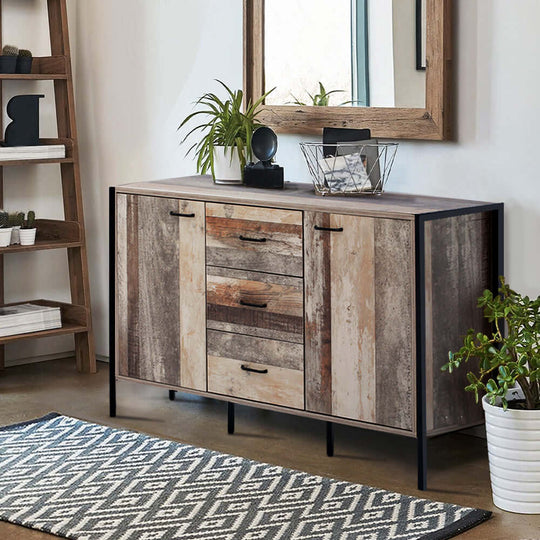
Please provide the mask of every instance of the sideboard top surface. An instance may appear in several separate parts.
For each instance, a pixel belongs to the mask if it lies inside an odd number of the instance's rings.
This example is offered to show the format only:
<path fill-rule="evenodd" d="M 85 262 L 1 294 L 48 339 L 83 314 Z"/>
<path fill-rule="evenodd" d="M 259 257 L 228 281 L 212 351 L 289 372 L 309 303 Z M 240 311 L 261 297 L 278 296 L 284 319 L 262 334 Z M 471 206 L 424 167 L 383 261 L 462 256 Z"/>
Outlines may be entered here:
<path fill-rule="evenodd" d="M 479 208 L 493 203 L 387 192 L 381 195 L 349 196 L 320 196 L 315 194 L 311 183 L 286 182 L 284 190 L 278 190 L 251 188 L 239 185 L 215 185 L 210 176 L 191 176 L 189 177 L 165 179 L 156 181 L 125 184 L 115 188 L 117 193 L 148 195 L 247 205 L 350 214 L 385 216 L 406 219 L 414 219 L 414 216 L 440 212 L 458 211 Z"/>

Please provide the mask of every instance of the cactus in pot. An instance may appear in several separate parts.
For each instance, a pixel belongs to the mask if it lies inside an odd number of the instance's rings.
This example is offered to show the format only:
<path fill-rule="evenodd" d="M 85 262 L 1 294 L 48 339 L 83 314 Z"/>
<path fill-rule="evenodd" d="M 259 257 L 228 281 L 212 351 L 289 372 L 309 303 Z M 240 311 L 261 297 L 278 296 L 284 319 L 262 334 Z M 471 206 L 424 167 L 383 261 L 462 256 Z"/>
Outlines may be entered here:
<path fill-rule="evenodd" d="M 2 54 L 0 56 L 0 73 L 14 73 L 16 72 L 19 50 L 17 47 L 10 45 L 5 45 L 2 50 Z"/>
<path fill-rule="evenodd" d="M 11 236 L 12 228 L 9 222 L 9 216 L 8 211 L 0 210 L 0 247 L 5 247 L 9 246 L 11 240 Z"/>
<path fill-rule="evenodd" d="M 36 233 L 35 220 L 35 211 L 28 211 L 27 218 L 24 222 L 20 230 L 20 241 L 21 245 L 33 245 L 35 242 Z"/>
<path fill-rule="evenodd" d="M 33 60 L 33 56 L 31 51 L 26 49 L 21 49 L 18 53 L 16 69 L 16 73 L 27 74 L 31 73 L 32 64 Z"/>

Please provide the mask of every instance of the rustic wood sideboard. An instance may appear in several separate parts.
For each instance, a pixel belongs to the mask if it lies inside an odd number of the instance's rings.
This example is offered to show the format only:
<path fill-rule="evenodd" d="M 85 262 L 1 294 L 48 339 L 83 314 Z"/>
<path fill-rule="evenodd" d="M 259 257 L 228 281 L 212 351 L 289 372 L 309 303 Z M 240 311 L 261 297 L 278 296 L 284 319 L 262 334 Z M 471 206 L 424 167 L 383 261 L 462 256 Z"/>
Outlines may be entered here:
<path fill-rule="evenodd" d="M 310 184 L 286 183 L 286 189 L 278 191 L 214 185 L 209 177 L 189 177 L 110 187 L 111 417 L 116 414 L 116 380 L 127 379 L 161 386 L 173 393 L 177 390 L 229 401 L 229 431 L 234 402 L 327 421 L 329 454 L 332 452 L 331 424 L 342 423 L 418 439 L 418 486 L 425 490 L 427 479 L 427 438 L 482 423 L 482 412 L 470 394 L 465 394 L 463 372 L 450 375 L 440 372 L 449 350 L 457 348 L 468 328 L 486 324 L 475 302 L 485 288 L 497 289 L 498 276 L 503 274 L 503 204 L 388 193 L 373 197 L 316 197 Z"/>

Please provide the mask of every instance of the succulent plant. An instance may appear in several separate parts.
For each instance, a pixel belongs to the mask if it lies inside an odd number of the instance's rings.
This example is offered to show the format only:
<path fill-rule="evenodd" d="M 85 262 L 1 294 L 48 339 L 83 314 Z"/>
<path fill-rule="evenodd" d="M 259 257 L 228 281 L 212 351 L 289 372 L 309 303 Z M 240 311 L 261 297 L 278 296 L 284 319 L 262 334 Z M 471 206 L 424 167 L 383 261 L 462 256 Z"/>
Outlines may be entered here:
<path fill-rule="evenodd" d="M 33 211 L 29 211 L 27 215 L 27 218 L 22 228 L 27 229 L 33 229 L 35 226 L 35 212 Z"/>
<path fill-rule="evenodd" d="M 20 49 L 18 53 L 18 56 L 23 57 L 32 58 L 33 56 L 31 51 L 29 50 L 24 49 Z"/>
<path fill-rule="evenodd" d="M 10 226 L 9 223 L 9 215 L 8 211 L 0 210 L 0 228 L 6 228 Z"/>
<path fill-rule="evenodd" d="M 5 45 L 2 50 L 2 55 L 5 56 L 18 56 L 19 53 L 19 49 L 15 46 L 9 45 Z"/>
<path fill-rule="evenodd" d="M 9 226 L 17 227 L 22 227 L 24 224 L 24 218 L 25 216 L 24 212 L 13 212 L 9 214 Z"/>

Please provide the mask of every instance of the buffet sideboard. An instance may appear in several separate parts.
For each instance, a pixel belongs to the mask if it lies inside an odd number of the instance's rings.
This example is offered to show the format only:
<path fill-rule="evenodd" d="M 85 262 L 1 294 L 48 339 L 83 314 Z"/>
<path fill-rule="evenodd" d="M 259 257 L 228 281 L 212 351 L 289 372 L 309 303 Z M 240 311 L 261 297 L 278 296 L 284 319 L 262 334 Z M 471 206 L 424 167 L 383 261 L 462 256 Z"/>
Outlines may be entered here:
<path fill-rule="evenodd" d="M 327 450 L 333 452 L 332 424 L 341 423 L 418 439 L 418 487 L 427 488 L 427 438 L 482 423 L 482 411 L 465 392 L 463 374 L 441 373 L 449 350 L 457 348 L 468 328 L 486 325 L 475 301 L 485 288 L 497 289 L 498 276 L 503 274 L 503 204 L 388 193 L 375 197 L 321 197 L 314 194 L 311 185 L 287 182 L 284 190 L 272 191 L 253 188 L 214 185 L 209 177 L 190 177 L 110 187 L 111 416 L 116 416 L 116 381 L 125 379 L 164 387 L 172 399 L 176 390 L 229 401 L 229 433 L 234 431 L 234 403 L 320 419 L 327 423 Z"/>

